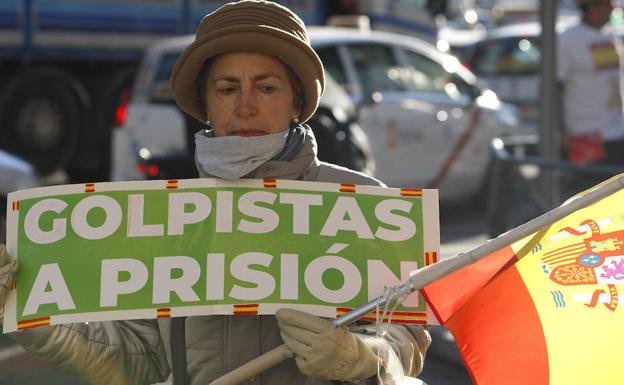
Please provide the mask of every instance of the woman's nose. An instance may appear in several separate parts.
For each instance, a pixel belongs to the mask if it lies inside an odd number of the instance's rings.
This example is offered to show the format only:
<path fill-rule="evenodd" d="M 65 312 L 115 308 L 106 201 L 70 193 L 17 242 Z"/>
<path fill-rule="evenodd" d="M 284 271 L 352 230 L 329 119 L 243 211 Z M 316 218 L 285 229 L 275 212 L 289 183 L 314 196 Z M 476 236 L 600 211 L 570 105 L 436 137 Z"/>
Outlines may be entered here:
<path fill-rule="evenodd" d="M 242 89 L 240 95 L 238 103 L 238 107 L 237 111 L 239 116 L 245 118 L 254 115 L 257 111 L 257 107 L 255 97 L 253 90 L 249 89 Z"/>

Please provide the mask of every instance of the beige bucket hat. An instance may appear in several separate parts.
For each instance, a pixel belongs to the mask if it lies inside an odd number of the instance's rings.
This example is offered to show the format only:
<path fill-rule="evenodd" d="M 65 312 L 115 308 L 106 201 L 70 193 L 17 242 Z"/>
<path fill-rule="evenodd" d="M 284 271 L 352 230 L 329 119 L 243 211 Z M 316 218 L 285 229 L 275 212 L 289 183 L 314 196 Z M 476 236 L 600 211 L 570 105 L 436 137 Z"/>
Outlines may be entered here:
<path fill-rule="evenodd" d="M 205 61 L 214 55 L 238 51 L 258 52 L 276 57 L 289 66 L 299 78 L 303 86 L 304 100 L 299 120 L 302 124 L 311 117 L 317 108 L 320 98 L 325 86 L 323 67 L 319 58 L 311 46 L 303 21 L 289 9 L 274 2 L 257 0 L 245 0 L 226 4 L 204 17 L 197 30 L 195 40 L 179 57 L 172 71 L 171 84 L 176 102 L 181 109 L 202 123 L 206 122 L 206 112 L 197 93 L 197 77 Z"/>

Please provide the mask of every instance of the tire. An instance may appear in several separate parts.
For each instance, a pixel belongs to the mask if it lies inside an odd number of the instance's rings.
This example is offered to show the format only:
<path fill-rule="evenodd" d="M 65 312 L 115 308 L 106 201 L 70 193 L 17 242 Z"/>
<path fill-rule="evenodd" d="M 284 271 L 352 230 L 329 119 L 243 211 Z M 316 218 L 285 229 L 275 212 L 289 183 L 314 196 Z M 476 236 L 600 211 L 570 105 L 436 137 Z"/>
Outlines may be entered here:
<path fill-rule="evenodd" d="M 4 80 L 5 84 L 0 94 L 0 146 L 8 151 L 29 161 L 43 177 L 54 171 L 65 167 L 76 149 L 79 130 L 83 125 L 85 113 L 88 105 L 88 97 L 80 83 L 69 74 L 53 68 L 32 68 L 19 73 L 15 76 Z"/>

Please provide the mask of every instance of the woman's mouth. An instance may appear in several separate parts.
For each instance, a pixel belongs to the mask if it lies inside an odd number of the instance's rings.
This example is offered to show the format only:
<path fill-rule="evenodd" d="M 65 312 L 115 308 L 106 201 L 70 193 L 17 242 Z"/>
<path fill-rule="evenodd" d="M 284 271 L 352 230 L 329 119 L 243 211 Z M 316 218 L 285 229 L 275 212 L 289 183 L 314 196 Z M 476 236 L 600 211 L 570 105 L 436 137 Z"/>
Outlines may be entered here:
<path fill-rule="evenodd" d="M 241 130 L 236 130 L 228 133 L 228 136 L 241 136 L 245 137 L 256 136 L 266 135 L 267 133 L 263 131 L 254 129 L 239 129 Z"/>

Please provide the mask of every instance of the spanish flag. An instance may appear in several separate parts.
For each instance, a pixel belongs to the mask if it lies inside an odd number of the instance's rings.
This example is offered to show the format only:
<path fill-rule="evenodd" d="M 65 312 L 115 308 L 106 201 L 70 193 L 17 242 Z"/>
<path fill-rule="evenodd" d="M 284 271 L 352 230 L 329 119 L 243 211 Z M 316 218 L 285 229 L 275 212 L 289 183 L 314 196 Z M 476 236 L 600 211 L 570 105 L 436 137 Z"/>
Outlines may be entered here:
<path fill-rule="evenodd" d="M 536 234 L 498 251 L 425 287 L 422 291 L 441 324 L 450 330 L 454 336 L 462 357 L 475 385 L 566 385 L 581 384 L 624 385 L 622 362 L 624 347 L 624 305 L 619 299 L 624 290 L 624 191 L 620 190 L 588 207 L 577 211 Z"/>

